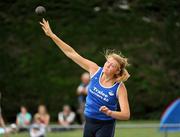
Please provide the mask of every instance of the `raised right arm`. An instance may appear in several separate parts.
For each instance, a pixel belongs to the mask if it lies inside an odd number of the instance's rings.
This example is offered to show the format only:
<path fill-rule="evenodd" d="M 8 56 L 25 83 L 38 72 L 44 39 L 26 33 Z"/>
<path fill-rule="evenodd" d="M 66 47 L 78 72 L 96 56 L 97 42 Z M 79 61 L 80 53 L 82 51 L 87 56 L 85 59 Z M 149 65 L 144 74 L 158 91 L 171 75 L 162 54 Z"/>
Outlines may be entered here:
<path fill-rule="evenodd" d="M 51 38 L 61 50 L 65 55 L 71 59 L 77 64 L 87 71 L 92 75 L 97 71 L 98 67 L 99 66 L 95 63 L 87 59 L 86 59 L 78 54 L 74 49 L 59 38 L 53 33 L 49 25 L 48 20 L 47 22 L 44 18 L 42 22 L 39 23 L 42 25 L 42 29 L 44 30 L 45 34 Z"/>

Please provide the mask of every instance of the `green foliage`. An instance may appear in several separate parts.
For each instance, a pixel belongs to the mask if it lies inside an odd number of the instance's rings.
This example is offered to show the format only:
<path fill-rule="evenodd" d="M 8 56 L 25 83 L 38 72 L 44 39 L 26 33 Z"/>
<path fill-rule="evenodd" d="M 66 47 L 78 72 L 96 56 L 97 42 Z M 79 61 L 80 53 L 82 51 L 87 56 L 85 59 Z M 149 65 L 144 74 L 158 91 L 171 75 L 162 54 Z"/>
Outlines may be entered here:
<path fill-rule="evenodd" d="M 57 118 L 57 114 L 61 109 L 63 104 L 68 103 L 73 107 L 77 107 L 76 88 L 80 81 L 80 76 L 83 70 L 64 55 L 55 45 L 51 40 L 44 35 L 38 22 L 43 18 L 34 13 L 35 6 L 44 5 L 48 11 L 43 17 L 48 18 L 54 32 L 70 45 L 83 56 L 94 61 L 102 66 L 105 60 L 102 54 L 104 48 L 121 50 L 124 55 L 128 57 L 131 64 L 129 68 L 131 77 L 126 84 L 129 94 L 129 101 L 131 106 L 132 116 L 133 119 L 159 119 L 161 114 L 168 104 L 180 95 L 179 91 L 180 87 L 179 81 L 180 65 L 179 55 L 180 35 L 180 23 L 179 8 L 177 8 L 180 3 L 177 1 L 168 1 L 144 0 L 132 1 L 130 4 L 131 10 L 124 11 L 115 6 L 115 3 L 111 4 L 101 0 L 87 2 L 83 0 L 55 0 L 47 1 L 27 0 L 23 1 L 19 0 L 14 0 L 10 5 L 8 0 L 0 3 L 0 33 L 0 50 L 0 89 L 3 95 L 2 103 L 3 113 L 6 119 L 13 121 L 18 111 L 20 105 L 25 104 L 31 113 L 35 113 L 38 104 L 44 103 L 47 106 L 54 122 Z M 102 9 L 96 13 L 93 8 L 98 6 Z"/>
<path fill-rule="evenodd" d="M 115 133 L 114 137 L 120 137 L 118 136 L 125 137 L 134 137 L 134 135 L 137 135 L 139 137 L 160 137 L 164 136 L 165 133 L 159 132 L 157 128 L 119 128 L 121 129 L 117 128 L 115 129 Z M 83 136 L 83 132 L 80 128 L 79 130 L 66 131 L 62 132 L 51 132 L 46 135 L 49 137 L 79 137 Z M 28 135 L 28 133 L 20 133 L 18 134 L 13 134 L 10 136 L 15 137 L 27 137 Z M 173 137 L 179 137 L 179 132 L 174 132 L 176 133 L 168 133 L 168 136 Z"/>

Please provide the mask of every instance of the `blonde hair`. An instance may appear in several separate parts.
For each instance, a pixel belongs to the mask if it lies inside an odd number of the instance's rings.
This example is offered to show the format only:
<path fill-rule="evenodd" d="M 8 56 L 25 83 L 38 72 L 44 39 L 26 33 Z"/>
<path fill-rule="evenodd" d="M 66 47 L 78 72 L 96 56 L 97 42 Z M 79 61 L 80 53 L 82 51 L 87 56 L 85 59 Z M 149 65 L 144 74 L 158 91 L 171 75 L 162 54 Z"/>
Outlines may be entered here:
<path fill-rule="evenodd" d="M 105 55 L 106 59 L 111 58 L 115 59 L 117 61 L 119 65 L 119 73 L 115 75 L 116 80 L 117 82 L 126 81 L 130 76 L 126 68 L 130 65 L 128 62 L 128 58 L 124 57 L 121 53 L 121 52 L 113 50 L 109 50 L 109 49 L 105 51 Z"/>
<path fill-rule="evenodd" d="M 34 121 L 40 120 L 40 115 L 39 114 L 35 114 L 34 117 Z"/>

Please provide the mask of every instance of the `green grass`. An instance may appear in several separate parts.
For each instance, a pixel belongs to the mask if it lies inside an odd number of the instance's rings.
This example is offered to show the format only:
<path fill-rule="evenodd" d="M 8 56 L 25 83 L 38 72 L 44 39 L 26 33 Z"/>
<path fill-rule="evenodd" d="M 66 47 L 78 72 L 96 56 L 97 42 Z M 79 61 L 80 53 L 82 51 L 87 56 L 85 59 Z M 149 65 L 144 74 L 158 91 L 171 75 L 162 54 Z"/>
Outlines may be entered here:
<path fill-rule="evenodd" d="M 164 133 L 159 132 L 158 129 L 152 128 L 147 128 L 149 129 L 145 128 L 139 128 L 135 129 L 116 129 L 115 136 L 116 137 L 164 137 Z M 75 130 L 71 131 L 67 131 L 61 132 L 49 133 L 48 132 L 47 137 L 82 137 L 82 135 L 83 131 L 81 130 Z M 28 133 L 17 133 L 19 134 L 14 134 L 9 137 L 29 137 Z M 180 135 L 180 133 L 176 132 L 177 133 L 170 133 L 169 132 L 168 137 L 179 137 Z"/>

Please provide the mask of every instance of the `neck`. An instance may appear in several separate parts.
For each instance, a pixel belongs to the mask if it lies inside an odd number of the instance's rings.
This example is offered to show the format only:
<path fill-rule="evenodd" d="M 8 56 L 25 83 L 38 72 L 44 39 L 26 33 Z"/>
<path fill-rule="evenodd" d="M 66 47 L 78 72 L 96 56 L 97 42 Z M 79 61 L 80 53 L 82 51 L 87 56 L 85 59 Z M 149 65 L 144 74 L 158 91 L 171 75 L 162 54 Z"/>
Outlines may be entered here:
<path fill-rule="evenodd" d="M 103 74 L 105 82 L 112 81 L 114 79 L 113 76 L 108 76 L 104 74 L 104 76 Z"/>

